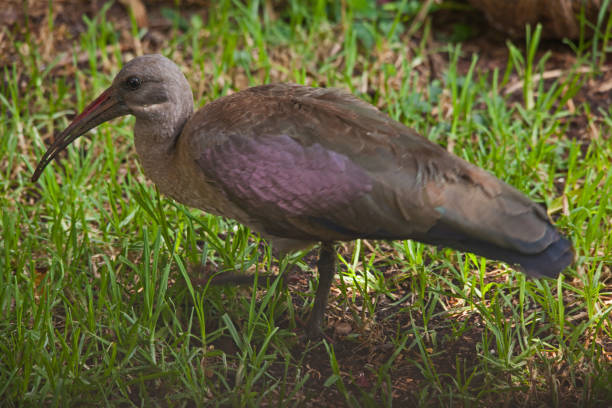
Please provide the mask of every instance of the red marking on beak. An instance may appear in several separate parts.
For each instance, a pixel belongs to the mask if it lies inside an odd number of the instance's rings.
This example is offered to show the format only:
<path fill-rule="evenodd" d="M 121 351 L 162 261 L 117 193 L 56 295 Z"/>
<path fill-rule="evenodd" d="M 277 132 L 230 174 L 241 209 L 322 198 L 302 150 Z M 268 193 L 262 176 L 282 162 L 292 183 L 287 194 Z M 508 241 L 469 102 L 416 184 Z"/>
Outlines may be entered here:
<path fill-rule="evenodd" d="M 56 155 L 76 139 L 91 129 L 106 121 L 130 113 L 127 108 L 117 97 L 114 88 L 110 87 L 101 94 L 78 115 L 76 116 L 68 127 L 56 137 L 54 143 L 50 146 L 41 159 L 31 179 L 33 182 L 37 181 L 45 167 L 53 160 Z"/>

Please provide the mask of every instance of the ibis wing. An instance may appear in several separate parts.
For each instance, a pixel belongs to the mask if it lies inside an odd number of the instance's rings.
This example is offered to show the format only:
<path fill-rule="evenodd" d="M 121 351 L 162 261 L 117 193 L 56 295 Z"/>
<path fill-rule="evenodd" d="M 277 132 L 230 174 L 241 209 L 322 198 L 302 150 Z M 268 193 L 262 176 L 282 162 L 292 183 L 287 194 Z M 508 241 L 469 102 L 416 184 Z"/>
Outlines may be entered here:
<path fill-rule="evenodd" d="M 232 135 L 222 143 L 210 146 L 202 152 L 198 164 L 208 178 L 213 181 L 233 203 L 250 215 L 271 234 L 299 238 L 313 238 L 309 232 L 313 227 L 308 225 L 314 220 L 323 219 L 326 215 L 340 211 L 371 190 L 372 182 L 366 172 L 344 155 L 326 149 L 319 144 L 304 146 L 287 135 L 277 135 L 254 138 Z"/>
<path fill-rule="evenodd" d="M 267 233 L 281 237 L 312 240 L 337 240 L 357 238 L 403 239 L 407 238 L 473 252 L 487 257 L 521 265 L 529 275 L 555 276 L 573 260 L 572 244 L 558 233 L 541 207 L 501 180 L 453 155 L 346 92 L 289 85 L 270 85 L 250 89 L 213 102 L 198 112 L 187 132 L 194 135 L 192 142 L 200 168 L 234 204 L 242 208 Z"/>

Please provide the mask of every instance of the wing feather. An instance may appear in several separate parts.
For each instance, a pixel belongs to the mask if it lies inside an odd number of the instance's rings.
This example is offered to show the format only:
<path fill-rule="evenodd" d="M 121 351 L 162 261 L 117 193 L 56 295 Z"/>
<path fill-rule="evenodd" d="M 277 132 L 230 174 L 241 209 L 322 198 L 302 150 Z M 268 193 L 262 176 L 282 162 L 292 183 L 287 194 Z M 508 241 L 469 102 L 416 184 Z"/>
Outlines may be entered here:
<path fill-rule="evenodd" d="M 542 209 L 523 194 L 485 171 L 451 154 L 364 102 L 344 91 L 278 84 L 253 88 L 212 102 L 199 111 L 186 127 L 194 158 L 208 179 L 214 181 L 232 203 L 254 218 L 264 232 L 285 238 L 311 240 L 347 240 L 361 237 L 385 239 L 414 239 L 470 251 L 493 258 L 522 264 L 531 275 L 545 274 L 551 276 L 572 260 L 571 243 L 560 236 Z"/>

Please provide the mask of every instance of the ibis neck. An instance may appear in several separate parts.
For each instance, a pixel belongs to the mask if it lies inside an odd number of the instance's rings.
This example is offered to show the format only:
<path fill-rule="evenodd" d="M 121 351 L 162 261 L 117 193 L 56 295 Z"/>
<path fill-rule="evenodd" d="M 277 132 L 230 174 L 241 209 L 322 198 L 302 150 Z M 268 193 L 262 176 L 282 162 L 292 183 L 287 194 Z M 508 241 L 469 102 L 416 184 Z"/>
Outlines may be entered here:
<path fill-rule="evenodd" d="M 148 118 L 137 118 L 134 133 L 135 147 L 146 176 L 152 180 L 164 194 L 175 196 L 174 189 L 179 185 L 178 178 L 177 147 L 182 131 L 192 112 L 191 111 L 182 115 L 175 115 L 174 117 L 156 118 L 158 120 L 152 120 Z"/>

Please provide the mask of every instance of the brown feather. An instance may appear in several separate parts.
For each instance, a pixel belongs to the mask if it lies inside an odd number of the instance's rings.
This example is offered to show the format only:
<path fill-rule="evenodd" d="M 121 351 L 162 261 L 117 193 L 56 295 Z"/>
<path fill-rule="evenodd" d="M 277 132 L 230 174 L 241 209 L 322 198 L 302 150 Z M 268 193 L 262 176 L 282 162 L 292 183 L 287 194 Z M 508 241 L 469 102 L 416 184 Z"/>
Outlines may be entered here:
<path fill-rule="evenodd" d="M 515 189 L 483 170 L 453 155 L 349 93 L 340 90 L 311 88 L 298 85 L 277 84 L 256 87 L 213 101 L 195 114 L 184 129 L 186 150 L 193 153 L 193 161 L 201 160 L 201 153 L 239 137 L 257 141 L 272 137 L 289 136 L 306 150 L 315 144 L 344 156 L 364 170 L 372 182 L 372 188 L 366 193 L 351 197 L 351 204 L 332 210 L 321 201 L 320 211 L 289 215 L 271 201 L 266 209 L 255 208 L 250 200 L 232 198 L 232 180 L 223 181 L 213 174 L 206 175 L 225 185 L 219 187 L 233 204 L 248 216 L 239 220 L 269 236 L 308 241 L 348 240 L 358 238 L 401 239 L 411 238 L 468 250 L 461 242 L 427 235 L 433 227 L 442 225 L 461 239 L 489 243 L 500 249 L 533 255 L 541 252 L 560 239 L 542 208 Z M 209 170 L 223 163 L 210 163 Z"/>

